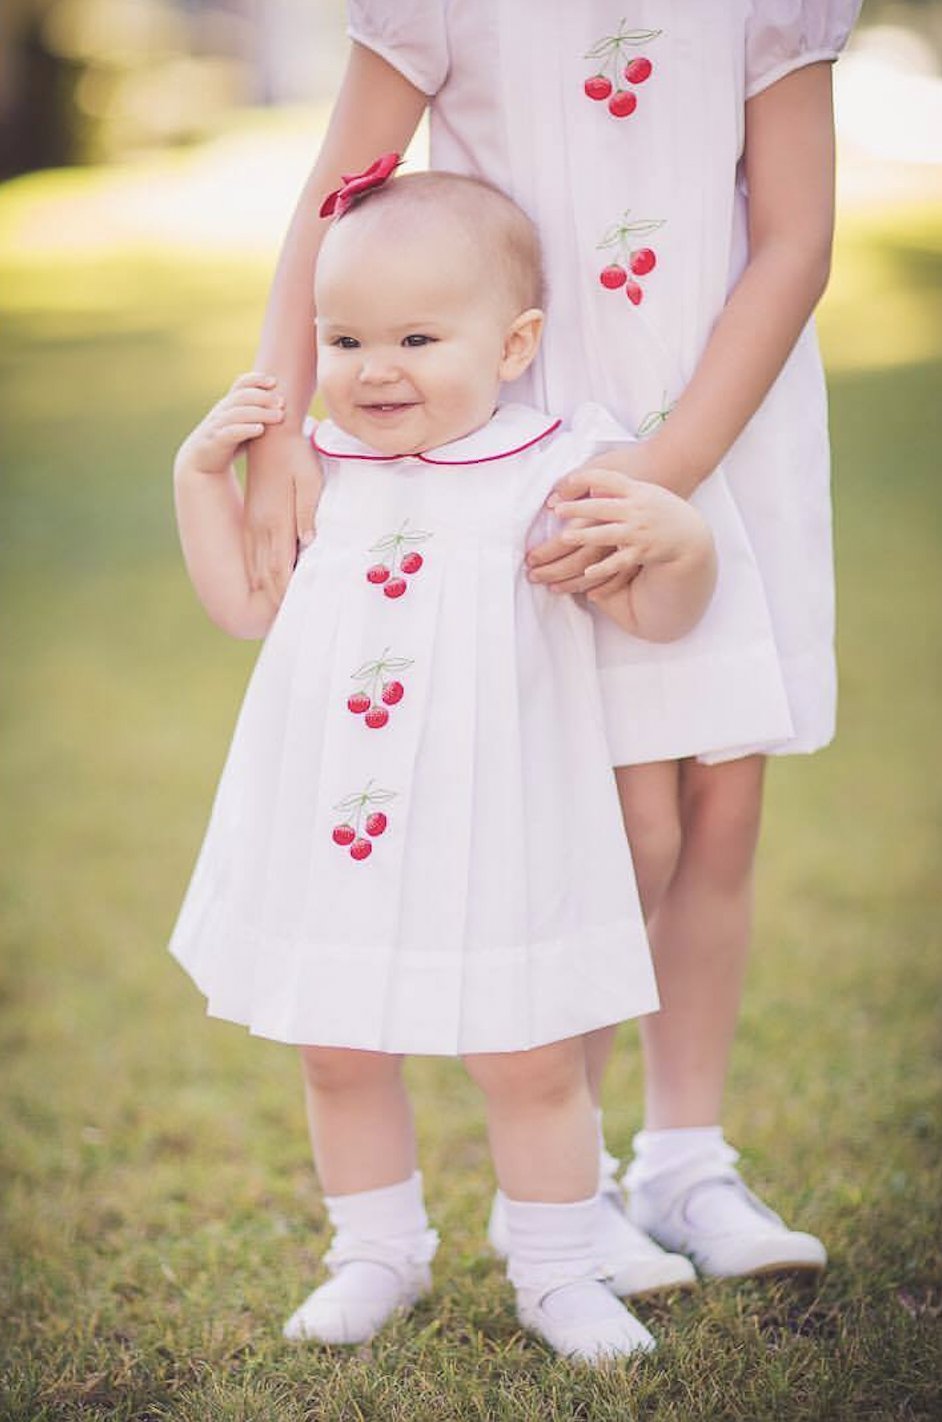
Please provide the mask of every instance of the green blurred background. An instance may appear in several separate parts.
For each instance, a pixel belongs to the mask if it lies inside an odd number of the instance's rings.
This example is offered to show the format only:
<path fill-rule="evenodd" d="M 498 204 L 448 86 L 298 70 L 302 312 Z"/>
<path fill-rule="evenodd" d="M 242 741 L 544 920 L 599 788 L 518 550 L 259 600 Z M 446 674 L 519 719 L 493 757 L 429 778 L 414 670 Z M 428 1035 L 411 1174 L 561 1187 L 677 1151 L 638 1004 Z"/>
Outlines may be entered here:
<path fill-rule="evenodd" d="M 172 521 L 169 468 L 178 439 L 252 356 L 278 242 L 317 145 L 344 55 L 343 7 L 332 0 L 7 0 L 0 14 L 0 364 L 2 723 L 0 1038 L 0 1165 L 4 1223 L 0 1243 L 0 1418 L 251 1418 L 597 1417 L 710 1418 L 936 1417 L 942 1413 L 937 1364 L 942 1293 L 939 1228 L 939 922 L 942 354 L 942 10 L 937 3 L 872 5 L 835 77 L 841 168 L 835 272 L 819 318 L 832 398 L 840 617 L 841 722 L 837 745 L 820 756 L 773 765 L 761 857 L 755 952 L 729 1094 L 728 1133 L 746 1147 L 749 1177 L 790 1216 L 827 1237 L 834 1262 L 819 1293 L 800 1302 L 772 1287 L 714 1288 L 650 1318 L 662 1341 L 658 1363 L 638 1363 L 629 1391 L 575 1377 L 519 1339 L 498 1270 L 480 1254 L 491 1181 L 480 1104 L 453 1062 L 412 1065 L 429 1196 L 444 1237 L 436 1298 L 363 1360 L 293 1354 L 278 1342 L 278 1323 L 310 1285 L 326 1232 L 308 1159 L 294 1054 L 204 1018 L 200 999 L 164 951 L 255 649 L 228 641 L 204 620 L 182 573 Z M 640 1078 L 634 1034 L 628 1026 L 606 1094 L 610 1144 L 624 1156 L 639 1122 Z"/>

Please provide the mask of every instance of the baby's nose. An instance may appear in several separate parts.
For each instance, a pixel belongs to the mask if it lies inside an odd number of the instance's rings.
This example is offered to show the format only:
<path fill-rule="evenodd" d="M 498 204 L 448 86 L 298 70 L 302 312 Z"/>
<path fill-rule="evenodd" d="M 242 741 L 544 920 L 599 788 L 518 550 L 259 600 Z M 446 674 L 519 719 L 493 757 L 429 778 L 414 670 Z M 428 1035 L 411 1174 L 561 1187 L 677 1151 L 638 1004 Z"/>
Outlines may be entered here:
<path fill-rule="evenodd" d="M 399 377 L 398 367 L 393 359 L 380 353 L 364 354 L 360 369 L 360 380 L 365 383 L 376 384 L 394 383 Z"/>

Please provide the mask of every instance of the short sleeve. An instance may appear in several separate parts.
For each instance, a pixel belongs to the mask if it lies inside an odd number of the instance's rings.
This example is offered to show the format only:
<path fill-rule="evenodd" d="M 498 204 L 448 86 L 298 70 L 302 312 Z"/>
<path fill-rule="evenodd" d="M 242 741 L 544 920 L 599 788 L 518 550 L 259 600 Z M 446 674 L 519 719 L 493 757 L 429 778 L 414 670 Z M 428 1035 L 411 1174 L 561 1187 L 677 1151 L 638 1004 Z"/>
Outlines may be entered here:
<path fill-rule="evenodd" d="M 445 0 L 347 0 L 347 33 L 351 39 L 378 54 L 417 88 L 431 98 L 442 88 L 448 73 L 449 58 L 445 17 Z"/>
<path fill-rule="evenodd" d="M 860 9 L 861 0 L 751 0 L 746 25 L 746 99 L 751 98 L 794 70 L 815 62 L 835 60 L 844 46 Z"/>

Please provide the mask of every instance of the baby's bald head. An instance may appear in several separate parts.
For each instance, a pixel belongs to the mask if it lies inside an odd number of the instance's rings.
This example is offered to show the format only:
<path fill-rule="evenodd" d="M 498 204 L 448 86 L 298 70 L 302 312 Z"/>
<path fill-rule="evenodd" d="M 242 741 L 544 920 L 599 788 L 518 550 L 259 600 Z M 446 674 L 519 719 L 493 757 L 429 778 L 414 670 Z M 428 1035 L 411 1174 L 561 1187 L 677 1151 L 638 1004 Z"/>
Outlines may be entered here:
<path fill-rule="evenodd" d="M 521 208 L 498 189 L 477 179 L 444 172 L 422 172 L 391 179 L 381 187 L 369 191 L 327 229 L 322 252 L 329 262 L 331 245 L 347 238 L 369 245 L 374 239 L 388 243 L 431 242 L 443 268 L 452 264 L 466 277 L 471 271 L 482 292 L 493 294 L 511 318 L 526 310 L 544 306 L 544 283 L 541 248 L 535 226 Z"/>

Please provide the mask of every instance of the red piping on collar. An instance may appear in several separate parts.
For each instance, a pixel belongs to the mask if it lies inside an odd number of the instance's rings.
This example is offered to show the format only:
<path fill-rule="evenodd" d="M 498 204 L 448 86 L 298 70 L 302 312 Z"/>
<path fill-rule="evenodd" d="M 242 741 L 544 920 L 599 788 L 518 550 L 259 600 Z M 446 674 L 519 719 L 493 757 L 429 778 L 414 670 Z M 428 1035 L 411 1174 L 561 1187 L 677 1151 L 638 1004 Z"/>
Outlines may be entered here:
<path fill-rule="evenodd" d="M 447 467 L 460 467 L 492 462 L 518 454 L 535 445 L 559 428 L 563 421 L 558 417 L 553 423 L 535 437 L 512 449 L 484 456 L 479 459 L 449 460 L 430 458 L 422 453 L 414 455 L 347 454 L 331 451 L 317 443 L 317 427 L 311 432 L 309 439 L 314 449 L 327 457 L 372 462 L 396 462 L 406 458 L 414 458 L 429 465 Z"/>

